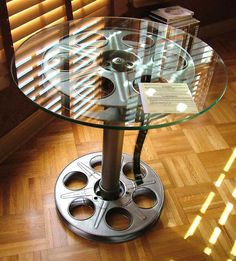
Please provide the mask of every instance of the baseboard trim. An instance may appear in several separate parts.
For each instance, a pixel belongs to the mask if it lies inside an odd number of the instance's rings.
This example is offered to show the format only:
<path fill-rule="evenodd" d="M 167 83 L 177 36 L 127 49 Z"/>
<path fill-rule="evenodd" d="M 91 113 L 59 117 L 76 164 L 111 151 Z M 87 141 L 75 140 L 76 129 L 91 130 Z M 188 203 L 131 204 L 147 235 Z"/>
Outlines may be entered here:
<path fill-rule="evenodd" d="M 53 116 L 41 110 L 37 110 L 37 111 L 27 118 L 17 126 L 5 135 L 4 136 L 0 138 L 0 162 L 4 161 L 8 156 L 18 149 L 38 132 L 53 120 L 54 118 Z"/>
<path fill-rule="evenodd" d="M 226 33 L 231 31 L 236 30 L 236 18 L 233 18 L 225 20 L 215 23 L 204 26 L 201 26 L 201 23 L 200 26 L 198 35 L 200 38 L 204 38 L 204 39 L 217 36 L 221 34 Z"/>

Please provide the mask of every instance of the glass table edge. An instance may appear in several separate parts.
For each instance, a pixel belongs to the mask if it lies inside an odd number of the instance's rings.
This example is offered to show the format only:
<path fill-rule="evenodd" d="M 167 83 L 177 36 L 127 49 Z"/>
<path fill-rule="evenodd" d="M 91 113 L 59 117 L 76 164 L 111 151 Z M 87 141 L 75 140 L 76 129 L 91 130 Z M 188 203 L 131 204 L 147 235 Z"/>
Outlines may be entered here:
<path fill-rule="evenodd" d="M 213 107 L 221 100 L 225 93 L 227 89 L 228 85 L 228 71 L 226 66 L 220 55 L 208 44 L 202 40 L 198 37 L 191 34 L 189 34 L 191 37 L 196 38 L 207 44 L 218 56 L 219 60 L 222 64 L 225 72 L 225 85 L 221 94 L 216 100 L 207 107 L 195 114 L 192 114 L 184 118 L 170 122 L 154 125 L 129 126 L 108 125 L 104 125 L 88 122 L 86 122 L 67 117 L 63 115 L 55 113 L 43 107 L 36 103 L 27 96 L 24 93 L 18 86 L 16 79 L 12 77 L 13 82 L 16 86 L 20 93 L 30 101 L 35 107 L 61 119 L 63 119 L 76 124 L 102 129 L 125 130 L 142 130 L 157 129 L 174 125 L 186 122 L 199 116 L 207 112 Z M 103 18 L 107 19 L 111 18 L 132 20 L 143 21 L 149 22 L 153 24 L 161 24 L 167 27 L 173 27 L 177 31 L 183 31 L 170 25 L 165 24 L 160 22 L 157 22 L 140 18 L 125 17 L 111 16 L 99 16 L 93 18 Z M 36 34 L 40 33 L 45 30 L 60 26 L 60 23 L 52 26 L 47 26 L 36 32 Z M 82 20 L 89 19 L 90 18 L 80 18 L 63 22 L 65 23 L 74 22 Z M 13 76 L 13 62 L 15 62 L 15 55 L 11 61 L 11 73 Z M 15 52 L 25 43 L 25 41 L 18 46 Z M 35 33 L 29 37 L 26 41 L 35 36 Z M 166 116 L 171 115 L 169 114 L 163 116 L 163 118 Z"/>

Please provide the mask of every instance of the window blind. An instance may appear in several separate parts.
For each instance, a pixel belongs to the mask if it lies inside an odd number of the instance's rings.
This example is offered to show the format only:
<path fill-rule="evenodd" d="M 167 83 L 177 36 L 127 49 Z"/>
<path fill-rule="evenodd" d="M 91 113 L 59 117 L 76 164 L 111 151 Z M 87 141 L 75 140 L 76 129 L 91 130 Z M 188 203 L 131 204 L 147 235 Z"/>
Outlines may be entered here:
<path fill-rule="evenodd" d="M 65 0 L 32 0 L 28 1 L 16 0 L 7 1 L 7 6 L 14 48 L 17 48 L 24 40 L 37 31 L 46 26 L 50 26 L 60 22 L 66 21 L 66 13 Z M 105 16 L 110 14 L 110 0 L 71 0 L 72 9 L 74 18 L 75 19 L 81 18 L 89 16 Z"/>
<path fill-rule="evenodd" d="M 28 1 L 16 0 L 12 0 L 7 3 L 7 7 L 9 16 L 9 20 L 13 42 L 14 48 L 17 48 L 24 40 L 37 31 L 46 26 L 52 25 L 61 22 L 66 21 L 65 4 L 64 0 L 56 0 L 58 1 L 50 0 L 34 0 Z"/>
<path fill-rule="evenodd" d="M 36 100 L 45 107 L 58 113 L 64 114 L 63 110 L 66 110 L 65 101 L 65 97 L 53 88 L 52 82 L 56 82 L 59 80 L 57 75 L 52 75 L 52 79 L 45 79 L 44 74 L 45 68 L 41 65 L 42 54 L 45 49 L 58 43 L 58 35 L 60 35 L 60 29 L 54 30 L 35 40 L 31 45 L 27 45 L 27 48 L 23 48 L 21 52 L 17 51 L 16 63 L 16 67 L 18 79 L 18 85 L 32 100 Z M 44 27 L 48 27 L 67 20 L 68 9 L 66 9 L 66 0 L 34 0 L 28 1 L 16 0 L 7 1 L 7 7 L 9 16 L 9 20 L 13 44 L 15 50 L 28 38 Z M 71 0 L 71 6 L 74 19 L 97 16 L 106 16 L 110 14 L 110 0 Z M 98 29 L 103 25 L 91 23 L 93 30 Z M 70 100 L 73 104 L 69 104 L 69 107 L 78 106 L 79 101 Z M 81 103 L 79 107 L 84 107 Z M 44 86 L 42 91 L 41 85 Z"/>
<path fill-rule="evenodd" d="M 16 0 L 6 0 L 12 43 L 15 50 L 28 38 L 44 27 L 48 27 L 67 20 L 68 16 L 68 8 L 67 4 L 71 2 L 71 5 L 74 19 L 86 17 L 99 16 L 106 16 L 110 14 L 110 0 L 32 0 L 28 1 Z M 48 39 L 41 39 L 30 46 L 23 52 L 17 55 L 16 64 L 16 68 L 19 79 L 19 86 L 26 89 L 33 99 L 44 99 L 43 94 L 40 94 L 36 86 L 42 82 L 42 66 L 40 63 L 40 52 L 45 46 L 41 46 L 40 43 L 44 43 L 46 45 L 50 45 L 54 43 L 58 32 L 53 32 L 45 37 Z M 54 110 L 62 109 L 63 103 L 63 98 L 54 90 L 50 88 L 50 82 L 44 82 L 45 89 L 51 92 L 50 99 L 45 100 L 45 106 Z M 0 63 L 1 73 L 0 77 L 1 81 L 1 90 L 4 86 L 4 84 L 8 79 L 6 86 L 9 86 L 9 74 L 2 69 L 6 68 L 6 60 L 2 40 L 2 35 L 0 32 Z M 7 61 L 10 65 L 10 58 Z M 100 28 L 98 24 L 96 28 Z"/>
<path fill-rule="evenodd" d="M 89 16 L 106 16 L 110 14 L 110 0 L 98 0 L 100 1 L 92 0 L 86 0 L 82 1 L 78 0 L 73 0 L 72 3 L 72 7 L 74 19 L 76 19 Z"/>

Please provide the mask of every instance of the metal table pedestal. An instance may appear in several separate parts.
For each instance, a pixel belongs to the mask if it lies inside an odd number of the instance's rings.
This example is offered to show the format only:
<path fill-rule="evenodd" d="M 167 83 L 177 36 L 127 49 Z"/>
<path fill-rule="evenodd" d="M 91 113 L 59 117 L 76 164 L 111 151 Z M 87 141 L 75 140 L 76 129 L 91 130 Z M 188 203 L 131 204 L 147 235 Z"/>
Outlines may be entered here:
<path fill-rule="evenodd" d="M 56 183 L 55 190 L 55 197 L 57 209 L 62 219 L 73 232 L 88 239 L 97 240 L 105 242 L 121 242 L 133 239 L 141 234 L 155 223 L 158 219 L 162 209 L 164 198 L 164 192 L 162 184 L 158 175 L 145 163 L 141 161 L 141 167 L 144 184 L 137 186 L 132 176 L 133 160 L 131 156 L 122 153 L 123 138 L 124 132 L 119 130 L 105 129 L 103 140 L 103 152 L 91 153 L 77 159 L 72 162 L 61 172 Z M 102 166 L 102 171 L 99 170 L 99 166 Z M 77 187 L 72 185 L 77 183 Z"/>

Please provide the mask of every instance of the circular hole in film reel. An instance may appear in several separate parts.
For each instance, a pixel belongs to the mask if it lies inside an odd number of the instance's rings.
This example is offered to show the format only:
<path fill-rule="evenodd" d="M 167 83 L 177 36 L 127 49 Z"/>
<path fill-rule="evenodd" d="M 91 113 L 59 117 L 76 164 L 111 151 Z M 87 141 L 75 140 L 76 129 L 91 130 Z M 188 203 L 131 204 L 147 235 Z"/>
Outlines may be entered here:
<path fill-rule="evenodd" d="M 105 219 L 108 226 L 113 230 L 118 230 L 120 231 L 125 230 L 129 228 L 132 222 L 132 215 L 127 210 L 123 208 L 116 207 L 111 209 L 106 213 L 106 215 Z"/>
<path fill-rule="evenodd" d="M 49 73 L 52 70 L 60 72 L 68 72 L 69 68 L 72 65 L 77 61 L 84 61 L 89 58 L 85 56 L 81 56 L 77 50 L 74 46 L 71 46 L 62 42 L 62 43 L 56 45 L 50 48 L 44 53 L 43 57 L 43 61 L 42 65 L 44 66 L 44 71 Z M 92 63 L 92 62 L 93 61 L 89 62 Z"/>
<path fill-rule="evenodd" d="M 142 187 L 143 188 L 139 188 L 134 191 L 132 196 L 133 200 L 138 207 L 141 208 L 146 209 L 153 208 L 157 203 L 157 199 L 156 195 L 152 190 L 148 188 Z"/>
<path fill-rule="evenodd" d="M 154 46 L 155 42 L 150 36 L 142 34 L 134 33 L 130 34 L 128 34 L 124 36 L 123 35 L 122 41 L 126 46 L 134 48 L 144 48 L 146 49 L 151 47 Z"/>
<path fill-rule="evenodd" d="M 59 89 L 60 91 L 69 96 L 71 91 L 71 87 L 74 83 L 78 75 L 82 75 L 87 74 L 87 72 L 97 66 L 96 60 L 97 56 L 96 55 L 80 54 L 77 47 L 68 45 L 61 43 L 62 44 L 57 44 L 46 51 L 43 56 L 43 61 L 42 65 L 43 69 L 43 74 L 44 82 L 49 84 Z"/>
<path fill-rule="evenodd" d="M 183 56 L 181 54 L 173 53 L 169 51 L 166 50 L 163 54 L 162 58 L 161 69 L 162 70 L 167 70 L 173 72 L 179 71 L 187 69 L 189 64 L 187 59 Z M 154 59 L 154 62 L 156 62 L 158 61 Z"/>
<path fill-rule="evenodd" d="M 135 176 L 133 170 L 133 163 L 131 162 L 126 163 L 123 167 L 123 172 L 126 177 L 131 180 L 135 180 Z M 146 172 L 145 168 L 141 165 L 141 172 L 142 178 L 146 176 Z"/>
<path fill-rule="evenodd" d="M 87 185 L 88 181 L 88 180 L 87 176 L 83 173 L 78 171 L 74 171 L 69 173 L 65 176 L 65 177 L 63 181 L 65 186 L 69 189 L 72 190 L 78 190 L 83 188 Z"/>
<path fill-rule="evenodd" d="M 112 81 L 109 79 L 105 77 L 96 74 L 93 74 L 89 75 L 85 75 L 80 77 L 75 80 L 73 85 L 73 89 L 71 92 L 71 97 L 72 95 L 75 99 L 80 98 L 82 102 L 83 101 L 91 102 L 99 100 L 105 98 L 109 96 L 115 91 L 115 87 Z"/>
<path fill-rule="evenodd" d="M 74 218 L 82 221 L 88 219 L 92 217 L 95 211 L 95 207 L 92 201 L 88 199 L 76 199 L 70 204 L 69 211 L 70 215 Z"/>
<path fill-rule="evenodd" d="M 93 157 L 90 161 L 90 166 L 97 172 L 101 173 L 102 169 L 102 156 L 98 155 L 100 156 L 97 156 Z"/>

